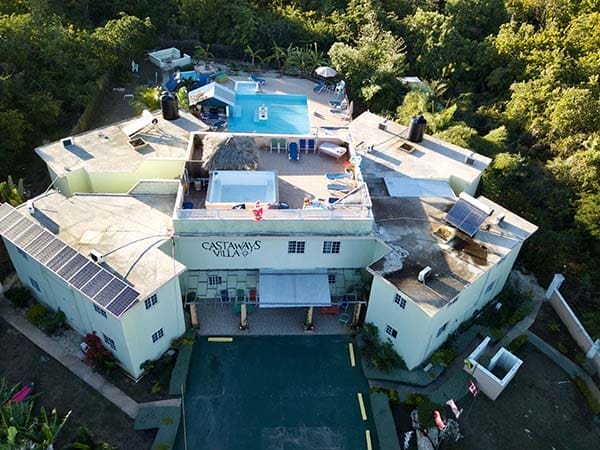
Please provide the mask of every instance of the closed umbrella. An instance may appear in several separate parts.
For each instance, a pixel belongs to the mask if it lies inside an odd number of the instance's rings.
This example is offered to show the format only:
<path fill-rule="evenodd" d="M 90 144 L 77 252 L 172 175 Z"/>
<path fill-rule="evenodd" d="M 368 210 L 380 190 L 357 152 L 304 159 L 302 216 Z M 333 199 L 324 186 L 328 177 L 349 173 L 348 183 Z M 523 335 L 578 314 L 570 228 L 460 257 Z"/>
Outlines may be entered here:
<path fill-rule="evenodd" d="M 315 69 L 315 73 L 322 77 L 329 78 L 335 77 L 337 75 L 337 71 L 334 69 L 330 67 L 326 66 L 322 66 Z"/>

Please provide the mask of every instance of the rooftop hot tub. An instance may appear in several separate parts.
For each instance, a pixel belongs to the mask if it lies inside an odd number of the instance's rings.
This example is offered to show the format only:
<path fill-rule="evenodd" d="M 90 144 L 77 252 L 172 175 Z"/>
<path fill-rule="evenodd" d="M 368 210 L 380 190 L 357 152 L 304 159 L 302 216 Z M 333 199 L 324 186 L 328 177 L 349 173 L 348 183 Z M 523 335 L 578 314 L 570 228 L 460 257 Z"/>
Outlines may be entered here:
<path fill-rule="evenodd" d="M 230 209 L 237 205 L 244 204 L 247 209 L 252 209 L 258 200 L 265 205 L 278 203 L 278 195 L 277 176 L 275 172 L 269 171 L 228 171 L 220 170 L 211 172 L 210 177 L 205 205 L 206 209 Z"/>

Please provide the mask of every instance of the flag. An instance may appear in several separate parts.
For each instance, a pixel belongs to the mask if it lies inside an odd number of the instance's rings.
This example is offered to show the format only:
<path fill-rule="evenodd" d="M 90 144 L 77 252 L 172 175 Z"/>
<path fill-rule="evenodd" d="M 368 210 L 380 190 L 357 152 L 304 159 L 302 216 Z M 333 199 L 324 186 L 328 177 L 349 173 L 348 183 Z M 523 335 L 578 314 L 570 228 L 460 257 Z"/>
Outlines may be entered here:
<path fill-rule="evenodd" d="M 446 403 L 451 409 L 457 420 L 460 416 L 463 410 L 461 409 L 459 410 L 454 400 L 452 399 L 451 399 L 446 402 Z"/>
<path fill-rule="evenodd" d="M 474 397 L 478 394 L 478 390 L 476 386 L 471 379 L 468 382 L 468 388 Z"/>

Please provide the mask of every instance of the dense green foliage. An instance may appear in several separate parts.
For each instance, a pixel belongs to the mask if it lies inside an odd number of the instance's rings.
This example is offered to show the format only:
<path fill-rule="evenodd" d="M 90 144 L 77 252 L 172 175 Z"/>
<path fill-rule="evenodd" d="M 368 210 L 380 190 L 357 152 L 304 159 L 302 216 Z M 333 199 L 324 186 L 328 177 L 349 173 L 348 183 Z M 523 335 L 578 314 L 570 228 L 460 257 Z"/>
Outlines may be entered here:
<path fill-rule="evenodd" d="M 29 182 L 27 170 L 34 144 L 65 135 L 96 90 L 98 78 L 121 75 L 132 58 L 139 58 L 143 50 L 176 43 L 190 54 L 201 53 L 209 60 L 226 58 L 241 59 L 252 67 L 267 67 L 293 73 L 307 73 L 328 59 L 346 81 L 358 111 L 364 107 L 404 123 L 416 112 L 424 112 L 429 122 L 429 132 L 494 158 L 481 183 L 481 192 L 541 227 L 526 245 L 521 260 L 546 284 L 554 272 L 562 272 L 573 282 L 568 296 L 580 312 L 595 304 L 600 290 L 600 274 L 594 265 L 600 256 L 600 0 L 448 0 L 444 2 L 427 0 L 231 0 L 222 3 L 209 0 L 0 0 L 0 137 L 0 180 L 10 173 Z M 430 89 L 409 92 L 396 78 L 413 74 L 427 81 Z"/>

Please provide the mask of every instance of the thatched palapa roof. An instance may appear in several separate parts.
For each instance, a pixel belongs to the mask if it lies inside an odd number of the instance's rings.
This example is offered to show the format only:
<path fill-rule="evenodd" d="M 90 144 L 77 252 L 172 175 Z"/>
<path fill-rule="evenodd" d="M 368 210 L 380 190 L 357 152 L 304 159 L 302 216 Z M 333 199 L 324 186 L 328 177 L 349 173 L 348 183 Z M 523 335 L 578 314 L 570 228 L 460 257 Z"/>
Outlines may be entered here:
<path fill-rule="evenodd" d="M 202 167 L 208 171 L 221 170 L 256 170 L 258 165 L 259 151 L 258 147 L 252 138 L 229 135 L 211 135 L 203 138 Z"/>

